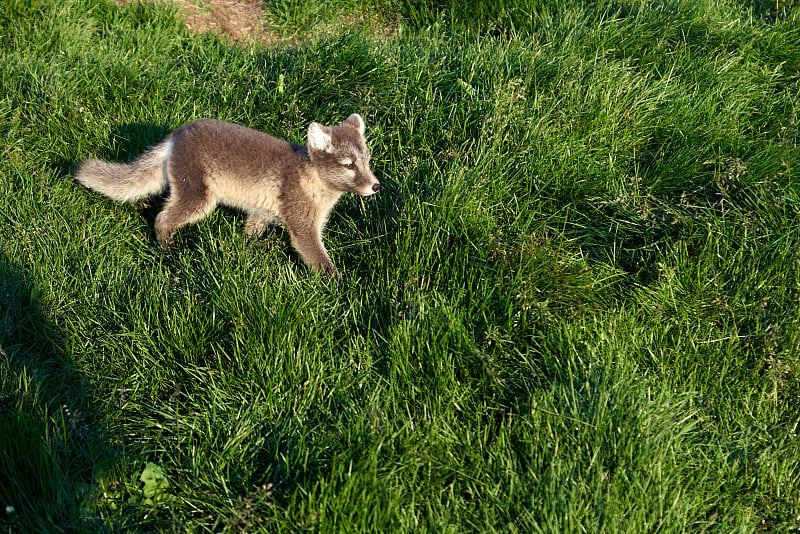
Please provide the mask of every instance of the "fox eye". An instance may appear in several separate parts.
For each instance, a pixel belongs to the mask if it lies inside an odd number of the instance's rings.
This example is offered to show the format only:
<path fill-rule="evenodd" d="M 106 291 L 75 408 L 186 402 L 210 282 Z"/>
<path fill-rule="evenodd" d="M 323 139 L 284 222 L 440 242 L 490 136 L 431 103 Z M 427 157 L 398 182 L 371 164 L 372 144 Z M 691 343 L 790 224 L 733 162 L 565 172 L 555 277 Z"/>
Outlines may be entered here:
<path fill-rule="evenodd" d="M 354 162 L 350 162 L 343 165 L 350 170 L 355 170 L 356 168 L 356 166 Z"/>

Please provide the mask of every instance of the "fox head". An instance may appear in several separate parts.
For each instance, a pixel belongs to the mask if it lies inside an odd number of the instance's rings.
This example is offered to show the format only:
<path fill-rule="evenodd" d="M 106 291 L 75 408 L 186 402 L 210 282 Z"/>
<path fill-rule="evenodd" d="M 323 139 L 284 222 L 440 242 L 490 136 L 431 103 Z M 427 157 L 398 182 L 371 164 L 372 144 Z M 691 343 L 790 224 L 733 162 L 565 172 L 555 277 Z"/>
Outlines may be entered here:
<path fill-rule="evenodd" d="M 365 124 L 360 115 L 352 114 L 342 123 L 334 127 L 328 127 L 315 122 L 309 126 L 307 147 L 309 155 L 323 180 L 337 190 L 354 192 L 362 196 L 369 196 L 380 190 L 382 186 L 369 167 L 370 153 L 364 136 Z"/>

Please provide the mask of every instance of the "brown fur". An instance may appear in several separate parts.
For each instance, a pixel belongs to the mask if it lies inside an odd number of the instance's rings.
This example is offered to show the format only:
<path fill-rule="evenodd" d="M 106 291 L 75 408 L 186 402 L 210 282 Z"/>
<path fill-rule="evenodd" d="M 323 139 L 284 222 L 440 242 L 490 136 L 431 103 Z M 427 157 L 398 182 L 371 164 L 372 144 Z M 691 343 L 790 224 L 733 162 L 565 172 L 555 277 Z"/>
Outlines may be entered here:
<path fill-rule="evenodd" d="M 130 164 L 111 163 L 98 160 L 88 160 L 80 164 L 75 174 L 76 179 L 86 186 L 119 201 L 131 201 L 159 193 L 168 187 L 170 194 L 163 209 L 156 218 L 155 227 L 158 241 L 165 245 L 172 242 L 174 232 L 182 226 L 196 222 L 207 216 L 219 204 L 240 208 L 248 214 L 245 226 L 248 236 L 260 233 L 270 224 L 282 224 L 289 232 L 292 244 L 306 263 L 322 274 L 339 275 L 322 242 L 322 231 L 330 211 L 343 193 L 349 191 L 365 196 L 377 192 L 381 187 L 369 167 L 370 154 L 364 138 L 364 123 L 359 115 L 355 114 L 336 127 L 327 127 L 313 122 L 308 128 L 308 146 L 296 145 L 245 127 L 215 120 L 196 121 L 178 128 L 157 145 Z"/>

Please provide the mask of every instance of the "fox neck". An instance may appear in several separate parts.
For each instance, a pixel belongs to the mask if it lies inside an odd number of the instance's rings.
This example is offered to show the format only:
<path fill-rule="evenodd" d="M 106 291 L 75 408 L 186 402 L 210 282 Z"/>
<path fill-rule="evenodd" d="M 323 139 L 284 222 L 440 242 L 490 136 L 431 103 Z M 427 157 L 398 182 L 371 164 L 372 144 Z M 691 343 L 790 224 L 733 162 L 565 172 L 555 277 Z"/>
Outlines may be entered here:
<path fill-rule="evenodd" d="M 306 163 L 305 173 L 303 173 L 305 178 L 302 182 L 304 192 L 319 209 L 325 214 L 324 219 L 327 219 L 327 215 L 342 195 L 343 191 L 336 189 L 320 177 L 318 170 L 314 162 L 309 159 Z"/>

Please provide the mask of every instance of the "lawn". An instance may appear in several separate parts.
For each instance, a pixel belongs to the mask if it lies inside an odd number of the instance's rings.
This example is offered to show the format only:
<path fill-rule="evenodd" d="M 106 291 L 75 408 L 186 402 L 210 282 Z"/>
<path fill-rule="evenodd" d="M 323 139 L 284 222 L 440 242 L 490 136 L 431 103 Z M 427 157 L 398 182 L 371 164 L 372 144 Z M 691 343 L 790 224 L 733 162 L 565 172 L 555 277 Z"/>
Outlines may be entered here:
<path fill-rule="evenodd" d="M 174 5 L 99 0 L 0 1 L 0 528 L 6 531 L 628 532 L 783 532 L 800 530 L 800 6 L 796 0 L 642 0 L 478 2 L 389 0 L 265 1 L 263 39 L 246 42 L 189 30 Z M 365 118 L 374 171 L 385 187 L 372 197 L 344 196 L 331 215 L 324 240 L 345 281 L 340 285 L 321 279 L 292 251 L 286 231 L 255 244 L 244 237 L 244 214 L 227 208 L 179 232 L 171 249 L 158 247 L 152 227 L 161 199 L 120 205 L 78 185 L 71 175 L 74 163 L 92 157 L 128 162 L 184 122 L 211 117 L 236 122 L 303 144 L 309 122 L 337 123 L 356 111 Z"/>

